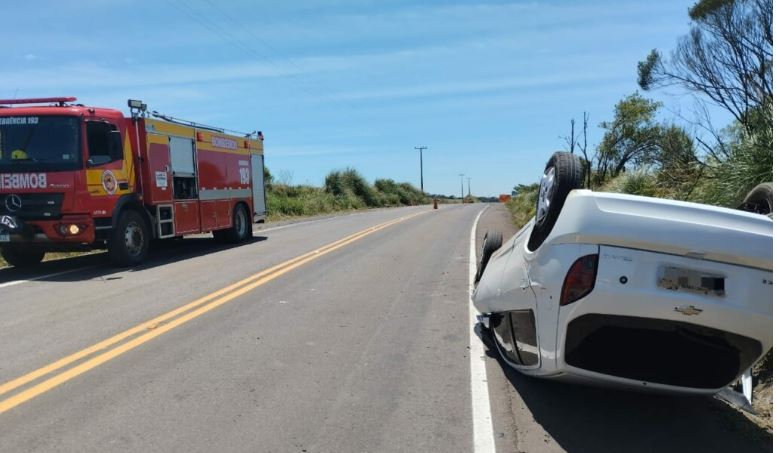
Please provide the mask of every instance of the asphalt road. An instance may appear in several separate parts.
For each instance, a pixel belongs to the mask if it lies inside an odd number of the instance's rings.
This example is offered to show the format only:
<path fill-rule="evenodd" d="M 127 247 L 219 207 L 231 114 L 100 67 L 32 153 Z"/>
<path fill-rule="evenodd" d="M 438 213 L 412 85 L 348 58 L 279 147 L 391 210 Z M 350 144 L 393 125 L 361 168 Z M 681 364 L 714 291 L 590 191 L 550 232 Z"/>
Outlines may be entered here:
<path fill-rule="evenodd" d="M 46 263 L 33 272 L 0 269 L 0 452 L 58 451 L 144 451 L 349 452 L 372 451 L 425 452 L 473 452 L 473 416 L 471 366 L 485 366 L 493 426 L 490 434 L 497 451 L 663 451 L 674 445 L 684 450 L 756 451 L 764 446 L 762 433 L 743 430 L 730 418 L 734 412 L 706 413 L 710 400 L 656 397 L 578 388 L 528 379 L 502 367 L 486 343 L 486 353 L 470 357 L 470 334 L 473 324 L 469 314 L 470 236 L 474 218 L 486 205 L 450 205 L 434 211 L 429 206 L 371 211 L 286 225 L 270 225 L 255 233 L 251 243 L 229 248 L 205 238 L 190 238 L 160 247 L 142 268 L 113 270 L 101 254 Z M 500 207 L 492 207 L 482 216 L 481 227 L 510 228 Z"/>

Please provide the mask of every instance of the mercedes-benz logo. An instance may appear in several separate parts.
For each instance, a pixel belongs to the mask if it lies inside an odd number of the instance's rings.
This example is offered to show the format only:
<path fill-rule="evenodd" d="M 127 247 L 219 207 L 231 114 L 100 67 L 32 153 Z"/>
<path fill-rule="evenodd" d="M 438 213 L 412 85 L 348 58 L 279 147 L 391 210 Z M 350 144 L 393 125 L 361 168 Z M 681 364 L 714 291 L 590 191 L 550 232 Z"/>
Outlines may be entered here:
<path fill-rule="evenodd" d="M 9 212 L 15 212 L 19 211 L 22 207 L 22 200 L 20 196 L 16 194 L 11 194 L 6 196 L 4 202 L 5 206 Z"/>

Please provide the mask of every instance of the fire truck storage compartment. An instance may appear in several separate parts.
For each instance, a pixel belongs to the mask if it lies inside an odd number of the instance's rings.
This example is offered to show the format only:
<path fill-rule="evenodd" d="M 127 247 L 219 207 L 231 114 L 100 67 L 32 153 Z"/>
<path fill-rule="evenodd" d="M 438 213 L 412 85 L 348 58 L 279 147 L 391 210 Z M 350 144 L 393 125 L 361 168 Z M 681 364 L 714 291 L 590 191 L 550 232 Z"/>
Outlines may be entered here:
<path fill-rule="evenodd" d="M 199 201 L 195 200 L 188 201 L 176 201 L 174 210 L 175 214 L 175 224 L 176 234 L 181 235 L 191 233 L 196 233 L 200 231 Z"/>
<path fill-rule="evenodd" d="M 231 211 L 230 204 L 233 202 L 229 200 L 216 200 L 212 201 L 201 201 L 201 225 L 203 231 L 226 228 L 231 225 Z"/>
<path fill-rule="evenodd" d="M 174 200 L 197 199 L 197 188 L 195 158 L 195 149 L 193 140 L 189 138 L 170 136 L 169 143 L 171 165 L 173 176 L 173 196 Z"/>

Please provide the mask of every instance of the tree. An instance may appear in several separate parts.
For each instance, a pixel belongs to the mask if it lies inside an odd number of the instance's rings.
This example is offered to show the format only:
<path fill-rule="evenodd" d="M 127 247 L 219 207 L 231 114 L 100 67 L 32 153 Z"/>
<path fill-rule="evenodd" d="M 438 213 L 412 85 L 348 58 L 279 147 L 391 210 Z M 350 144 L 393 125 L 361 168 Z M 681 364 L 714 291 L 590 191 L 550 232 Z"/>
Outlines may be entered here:
<path fill-rule="evenodd" d="M 690 32 L 680 40 L 668 61 L 654 48 L 643 61 L 638 63 L 638 83 L 645 90 L 674 85 L 679 85 L 692 92 L 699 93 L 730 112 L 749 134 L 760 125 L 755 122 L 753 111 L 772 102 L 772 44 L 772 2 L 768 0 L 698 0 L 688 12 L 692 23 Z"/>
<path fill-rule="evenodd" d="M 570 135 L 564 138 L 569 150 L 569 152 L 574 153 L 576 149 L 582 153 L 585 173 L 584 177 L 585 187 L 591 188 L 591 161 L 588 155 L 587 138 L 587 134 L 589 117 L 589 113 L 584 111 L 583 114 L 583 129 L 581 133 L 582 135 L 582 145 L 580 141 L 580 135 L 575 135 L 575 128 L 576 122 L 574 118 L 570 120 L 571 130 Z"/>
<path fill-rule="evenodd" d="M 591 187 L 591 161 L 588 155 L 587 140 L 587 133 L 589 116 L 588 112 L 583 112 L 583 142 L 582 147 L 578 141 L 577 145 L 579 150 L 582 153 L 585 167 L 585 175 L 586 187 L 590 189 Z"/>
<path fill-rule="evenodd" d="M 653 163 L 656 169 L 655 175 L 658 186 L 678 198 L 687 199 L 703 176 L 707 165 L 700 161 L 697 156 L 694 141 L 687 131 L 676 125 L 662 126 L 662 132 L 658 145 L 658 152 Z"/>
<path fill-rule="evenodd" d="M 601 183 L 608 175 L 614 176 L 622 172 L 631 164 L 638 165 L 654 163 L 660 149 L 659 144 L 662 134 L 662 128 L 655 120 L 655 112 L 662 106 L 660 102 L 652 101 L 635 93 L 620 100 L 615 107 L 614 118 L 609 122 L 603 122 L 599 125 L 606 131 L 597 149 L 596 162 L 596 182 Z"/>

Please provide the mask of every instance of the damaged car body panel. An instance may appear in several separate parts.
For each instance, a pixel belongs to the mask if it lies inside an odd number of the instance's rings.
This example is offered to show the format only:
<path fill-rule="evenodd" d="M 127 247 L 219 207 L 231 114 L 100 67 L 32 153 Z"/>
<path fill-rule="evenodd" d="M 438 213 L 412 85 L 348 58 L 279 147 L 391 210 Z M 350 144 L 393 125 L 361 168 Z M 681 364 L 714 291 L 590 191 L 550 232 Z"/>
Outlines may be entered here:
<path fill-rule="evenodd" d="M 741 375 L 772 347 L 772 220 L 766 216 L 699 204 L 575 189 L 568 192 L 551 231 L 538 244 L 534 219 L 526 225 L 489 259 L 472 298 L 475 308 L 489 319 L 489 330 L 503 359 L 511 366 L 526 374 L 595 384 L 697 394 L 717 393 Z"/>

